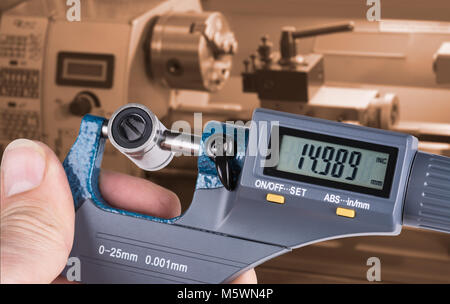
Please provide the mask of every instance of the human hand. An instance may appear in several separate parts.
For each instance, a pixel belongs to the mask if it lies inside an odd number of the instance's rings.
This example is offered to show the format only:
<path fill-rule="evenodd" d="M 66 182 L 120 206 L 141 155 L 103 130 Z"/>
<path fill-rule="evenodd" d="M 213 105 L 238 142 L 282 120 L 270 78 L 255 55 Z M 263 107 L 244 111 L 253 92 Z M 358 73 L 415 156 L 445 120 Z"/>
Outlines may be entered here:
<path fill-rule="evenodd" d="M 74 235 L 74 222 L 75 216 L 72 196 L 63 167 L 52 150 L 42 143 L 23 139 L 12 141 L 5 149 L 1 165 L 0 208 L 0 283 L 52 283 L 65 267 L 72 246 Z M 124 174 L 102 171 L 100 178 L 100 190 L 104 198 L 114 207 L 164 218 L 171 218 L 179 215 L 181 211 L 179 199 L 174 193 L 151 182 Z M 256 275 L 253 269 L 236 278 L 233 283 L 256 283 Z M 65 279 L 59 278 L 56 282 L 61 282 Z"/>

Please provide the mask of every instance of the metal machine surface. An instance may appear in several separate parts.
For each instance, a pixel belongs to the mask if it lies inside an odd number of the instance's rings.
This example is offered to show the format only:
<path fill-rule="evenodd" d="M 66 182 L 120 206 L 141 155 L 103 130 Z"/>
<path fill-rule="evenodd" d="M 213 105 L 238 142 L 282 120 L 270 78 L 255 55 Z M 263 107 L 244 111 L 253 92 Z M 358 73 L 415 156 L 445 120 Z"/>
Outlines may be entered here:
<path fill-rule="evenodd" d="M 389 129 L 398 121 L 398 98 L 393 94 L 380 95 L 378 91 L 358 88 L 332 87 L 325 85 L 324 55 L 313 53 L 301 55 L 297 53 L 297 39 L 312 37 L 336 33 L 354 31 L 354 22 L 340 24 L 328 25 L 320 27 L 298 30 L 293 27 L 283 27 L 280 36 L 279 53 L 272 50 L 272 43 L 268 40 L 267 36 L 263 36 L 257 50 L 258 56 L 251 54 L 249 60 L 244 60 L 245 70 L 242 74 L 243 92 L 253 92 L 257 94 L 262 107 L 274 109 L 282 109 L 288 112 L 341 121 L 350 121 L 368 126 Z"/>
<path fill-rule="evenodd" d="M 409 135 L 333 122 L 269 110 L 259 109 L 255 111 L 250 129 L 216 122 L 206 125 L 199 145 L 198 172 L 196 188 L 192 204 L 185 214 L 171 219 L 163 219 L 111 207 L 102 197 L 98 188 L 98 175 L 106 137 L 113 141 L 115 147 L 135 161 L 141 168 L 155 170 L 167 165 L 174 153 L 180 151 L 184 139 L 189 139 L 185 144 L 192 145 L 191 136 L 184 137 L 169 150 L 164 150 L 165 135 L 157 118 L 151 111 L 138 104 L 130 104 L 119 109 L 108 123 L 104 118 L 87 115 L 82 121 L 78 138 L 65 160 L 64 165 L 74 199 L 76 214 L 75 242 L 70 256 L 81 259 L 82 281 L 88 283 L 214 283 L 229 282 L 243 272 L 271 258 L 299 247 L 329 239 L 366 235 L 398 235 L 404 225 L 450 233 L 450 210 L 447 182 L 450 176 L 450 158 L 417 151 L 417 139 Z"/>
<path fill-rule="evenodd" d="M 66 155 L 75 137 L 82 116 L 89 113 L 102 116 L 110 116 L 117 107 L 136 100 L 151 102 L 152 109 L 161 117 L 168 113 L 170 103 L 184 90 L 195 90 L 190 93 L 191 97 L 204 98 L 204 91 L 218 90 L 229 77 L 231 66 L 231 57 L 237 48 L 237 44 L 224 16 L 217 12 L 202 12 L 199 0 L 182 1 L 135 1 L 132 8 L 127 1 L 118 1 L 112 4 L 108 1 L 82 1 L 82 20 L 70 22 L 66 17 L 67 6 L 64 1 L 50 1 L 30 0 L 7 11 L 2 15 L 1 40 L 2 50 L 0 54 L 2 92 L 0 102 L 2 119 L 0 127 L 3 144 L 16 137 L 29 137 L 43 140 L 62 158 Z M 127 162 L 108 146 L 105 155 L 105 166 L 122 171 L 130 171 Z"/>
<path fill-rule="evenodd" d="M 242 4 L 235 1 L 224 3 L 213 0 L 205 2 L 206 9 L 217 9 L 233 20 L 233 24 L 241 30 L 235 36 L 241 41 L 240 52 L 234 59 L 242 66 L 240 70 L 234 70 L 229 89 L 256 90 L 247 83 L 248 74 L 253 74 L 253 57 L 259 76 L 269 81 L 258 90 L 258 98 L 249 94 L 239 94 L 240 102 L 234 102 L 235 95 L 225 89 L 213 98 L 221 101 L 228 100 L 230 104 L 241 106 L 240 112 L 246 112 L 246 105 L 259 106 L 334 120 L 344 121 L 410 133 L 419 138 L 421 149 L 449 155 L 449 143 L 450 127 L 447 113 L 450 109 L 447 101 L 449 97 L 448 83 L 444 82 L 447 62 L 446 49 L 450 20 L 440 12 L 448 11 L 448 1 L 434 0 L 427 6 L 418 2 L 408 7 L 401 1 L 394 0 L 382 5 L 383 14 L 380 21 L 372 22 L 366 19 L 368 5 L 347 0 L 341 2 L 304 0 L 275 5 L 270 1 L 263 4 L 253 0 Z M 270 75 L 276 72 L 278 63 L 276 51 L 282 52 L 285 33 L 297 29 L 301 32 L 306 29 L 309 33 L 321 33 L 324 25 L 341 24 L 353 20 L 354 28 L 351 32 L 300 38 L 296 45 L 297 55 L 312 62 L 303 69 L 320 65 L 314 63 L 313 58 L 321 58 L 324 79 L 311 76 L 310 82 L 296 82 L 294 86 L 283 81 L 284 91 L 266 95 L 274 90 Z M 274 58 L 271 69 L 262 69 L 270 49 Z M 255 30 L 247 29 L 244 24 L 253 24 Z M 248 69 L 242 68 L 243 60 Z M 261 36 L 263 42 L 257 43 Z"/>

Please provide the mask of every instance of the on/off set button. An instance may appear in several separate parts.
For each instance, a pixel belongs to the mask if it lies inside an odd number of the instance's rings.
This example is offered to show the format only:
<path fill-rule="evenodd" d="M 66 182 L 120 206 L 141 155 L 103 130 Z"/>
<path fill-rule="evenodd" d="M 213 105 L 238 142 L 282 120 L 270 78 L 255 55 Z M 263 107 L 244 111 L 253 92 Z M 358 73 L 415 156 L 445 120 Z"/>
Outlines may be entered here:
<path fill-rule="evenodd" d="M 270 193 L 269 192 L 266 196 L 266 200 L 273 203 L 284 204 L 285 200 L 285 197 L 281 195 Z"/>

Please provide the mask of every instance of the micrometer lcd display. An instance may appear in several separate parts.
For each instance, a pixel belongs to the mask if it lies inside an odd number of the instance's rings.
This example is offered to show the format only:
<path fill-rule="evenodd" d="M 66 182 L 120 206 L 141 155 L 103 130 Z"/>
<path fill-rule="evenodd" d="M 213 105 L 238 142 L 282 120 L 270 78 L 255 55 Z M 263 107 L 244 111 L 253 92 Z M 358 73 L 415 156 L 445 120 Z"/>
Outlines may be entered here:
<path fill-rule="evenodd" d="M 321 178 L 329 180 L 335 180 L 340 182 L 363 186 L 376 189 L 382 189 L 384 184 L 386 171 L 390 154 L 351 147 L 286 135 L 284 135 L 281 144 L 279 161 L 277 170 Z"/>
<path fill-rule="evenodd" d="M 264 173 L 269 175 L 297 180 L 342 189 L 385 197 L 389 195 L 397 154 L 397 148 L 320 134 L 280 127 L 279 130 L 280 138 L 279 159 L 277 165 L 273 167 L 265 167 Z"/>

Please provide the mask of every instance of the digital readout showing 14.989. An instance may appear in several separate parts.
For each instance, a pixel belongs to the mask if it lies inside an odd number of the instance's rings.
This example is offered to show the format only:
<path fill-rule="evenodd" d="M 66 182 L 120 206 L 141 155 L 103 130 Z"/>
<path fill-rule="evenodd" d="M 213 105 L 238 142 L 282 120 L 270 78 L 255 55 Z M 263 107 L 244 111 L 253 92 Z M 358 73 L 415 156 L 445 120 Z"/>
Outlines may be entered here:
<path fill-rule="evenodd" d="M 379 190 L 383 189 L 387 167 L 389 160 L 389 154 L 381 152 L 358 148 L 288 135 L 283 135 L 282 137 L 278 164 L 275 170 L 291 173 L 298 175 L 306 176 Z"/>

